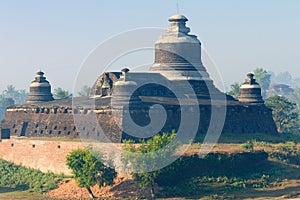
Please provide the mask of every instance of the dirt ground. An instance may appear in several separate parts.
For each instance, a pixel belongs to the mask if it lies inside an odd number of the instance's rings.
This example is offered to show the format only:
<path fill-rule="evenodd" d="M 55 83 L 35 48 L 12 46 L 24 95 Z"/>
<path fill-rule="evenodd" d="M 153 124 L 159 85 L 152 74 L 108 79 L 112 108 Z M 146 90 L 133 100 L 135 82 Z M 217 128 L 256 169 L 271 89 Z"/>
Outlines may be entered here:
<path fill-rule="evenodd" d="M 92 190 L 95 196 L 101 198 L 118 198 L 122 199 L 125 198 L 129 198 L 133 199 L 138 198 L 138 199 L 146 197 L 150 195 L 149 191 L 139 188 L 131 179 L 123 177 L 119 177 L 115 179 L 115 184 L 112 186 L 108 186 L 100 188 L 100 190 L 98 186 L 93 186 Z M 80 188 L 76 183 L 74 179 L 66 179 L 58 184 L 58 188 L 50 191 L 46 193 L 46 196 L 53 198 L 66 199 L 89 199 L 89 194 L 85 188 Z"/>

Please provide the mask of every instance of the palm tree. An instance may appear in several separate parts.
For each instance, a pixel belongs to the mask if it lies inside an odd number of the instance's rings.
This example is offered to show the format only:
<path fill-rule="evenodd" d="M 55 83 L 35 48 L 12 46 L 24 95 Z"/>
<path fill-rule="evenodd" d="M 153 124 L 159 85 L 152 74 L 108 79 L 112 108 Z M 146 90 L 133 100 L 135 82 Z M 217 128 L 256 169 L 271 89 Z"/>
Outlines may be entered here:
<path fill-rule="evenodd" d="M 8 85 L 6 90 L 3 91 L 3 95 L 7 98 L 14 98 L 14 97 L 17 92 L 17 91 L 13 85 Z"/>
<path fill-rule="evenodd" d="M 230 85 L 231 90 L 227 93 L 230 95 L 234 97 L 234 98 L 238 98 L 240 91 L 240 84 L 236 82 Z"/>
<path fill-rule="evenodd" d="M 6 89 L 2 92 L 2 98 L 6 98 L 13 99 L 15 103 L 16 104 L 20 105 L 25 103 L 26 99 L 28 95 L 28 93 L 24 90 L 16 90 L 14 86 L 12 85 L 8 85 Z"/>

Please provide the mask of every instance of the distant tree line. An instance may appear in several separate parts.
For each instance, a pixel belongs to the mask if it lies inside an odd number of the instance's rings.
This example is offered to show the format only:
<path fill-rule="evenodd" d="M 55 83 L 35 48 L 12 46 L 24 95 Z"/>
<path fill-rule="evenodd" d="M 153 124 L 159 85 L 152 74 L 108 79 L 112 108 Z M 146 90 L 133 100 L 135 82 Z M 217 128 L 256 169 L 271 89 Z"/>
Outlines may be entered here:
<path fill-rule="evenodd" d="M 17 90 L 14 85 L 9 85 L 1 92 L 0 93 L 0 107 L 4 107 L 5 108 L 12 105 L 21 105 L 25 104 L 28 94 L 24 89 Z M 54 89 L 53 95 L 55 99 L 63 99 L 65 98 L 72 97 L 72 94 L 67 90 L 60 88 L 62 87 L 57 87 L 59 88 Z M 78 93 L 77 95 L 80 96 L 90 96 L 91 94 L 92 88 L 86 85 L 84 85 Z"/>
<path fill-rule="evenodd" d="M 53 94 L 55 99 L 62 99 L 66 98 L 71 97 L 74 95 L 72 94 L 67 90 L 60 88 L 62 87 L 57 87 L 59 88 L 54 89 L 54 93 Z M 77 94 L 77 96 L 82 97 L 86 97 L 91 96 L 92 88 L 86 85 L 85 84 Z"/>
<path fill-rule="evenodd" d="M 28 95 L 28 93 L 24 90 L 18 90 L 12 85 L 8 85 L 6 89 L 0 94 L 0 106 L 2 107 L 6 107 L 12 105 L 18 104 L 19 105 L 24 104 Z"/>

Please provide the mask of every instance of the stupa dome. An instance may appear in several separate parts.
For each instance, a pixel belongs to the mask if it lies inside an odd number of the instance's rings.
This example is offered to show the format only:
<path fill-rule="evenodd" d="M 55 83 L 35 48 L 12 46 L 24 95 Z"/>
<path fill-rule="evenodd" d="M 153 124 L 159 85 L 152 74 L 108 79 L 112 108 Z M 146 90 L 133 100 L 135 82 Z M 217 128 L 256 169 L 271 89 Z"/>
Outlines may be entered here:
<path fill-rule="evenodd" d="M 250 73 L 248 73 L 244 84 L 241 85 L 240 89 L 240 93 L 239 98 L 238 98 L 240 102 L 257 104 L 261 104 L 264 103 L 264 102 L 261 95 L 261 88 L 260 86 L 253 77 L 254 77 L 254 74 Z"/>
<path fill-rule="evenodd" d="M 46 77 L 44 77 L 44 72 L 40 71 L 36 73 L 35 80 L 31 82 L 30 87 L 30 91 L 26 101 L 26 104 L 32 104 L 50 101 L 54 100 L 51 91 L 51 87 L 50 83 L 46 80 Z"/>
<path fill-rule="evenodd" d="M 155 43 L 155 63 L 151 66 L 150 71 L 158 72 L 162 74 L 172 81 L 172 79 L 181 80 L 187 80 L 187 76 L 189 80 L 210 80 L 209 76 L 201 61 L 201 42 L 197 38 L 197 36 L 189 34 L 190 30 L 186 25 L 187 18 L 183 15 L 179 14 L 175 14 L 169 18 L 170 26 L 166 30 L 165 34 L 161 35 Z"/>

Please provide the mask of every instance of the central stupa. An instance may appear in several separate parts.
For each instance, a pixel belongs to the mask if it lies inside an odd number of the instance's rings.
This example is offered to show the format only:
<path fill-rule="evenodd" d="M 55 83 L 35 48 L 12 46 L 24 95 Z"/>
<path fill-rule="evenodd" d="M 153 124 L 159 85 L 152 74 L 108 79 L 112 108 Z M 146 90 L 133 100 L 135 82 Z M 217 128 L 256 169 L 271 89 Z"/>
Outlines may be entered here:
<path fill-rule="evenodd" d="M 188 20 L 185 16 L 180 14 L 176 14 L 169 18 L 170 26 L 166 29 L 166 33 L 158 38 L 155 44 L 155 59 L 154 64 L 150 67 L 150 71 L 159 73 L 165 77 L 169 80 L 176 81 L 180 85 L 180 81 L 188 81 L 193 87 L 198 98 L 210 98 L 209 93 L 215 93 L 221 92 L 216 89 L 205 68 L 202 62 L 201 57 L 201 42 L 197 38 L 197 36 L 189 34 L 190 28 L 186 27 L 186 23 Z"/>

